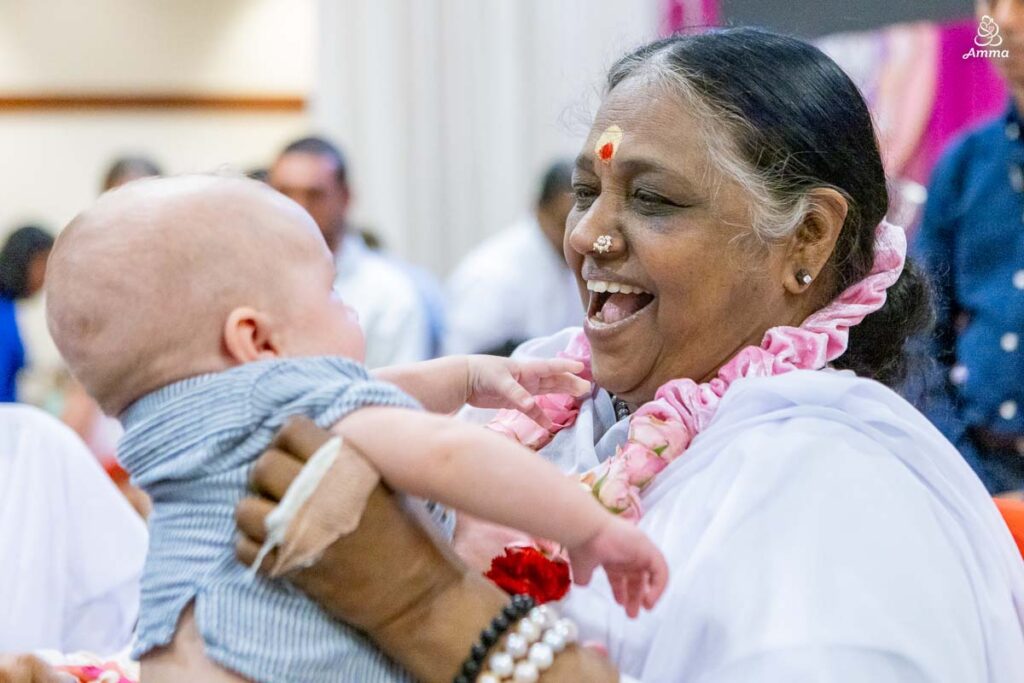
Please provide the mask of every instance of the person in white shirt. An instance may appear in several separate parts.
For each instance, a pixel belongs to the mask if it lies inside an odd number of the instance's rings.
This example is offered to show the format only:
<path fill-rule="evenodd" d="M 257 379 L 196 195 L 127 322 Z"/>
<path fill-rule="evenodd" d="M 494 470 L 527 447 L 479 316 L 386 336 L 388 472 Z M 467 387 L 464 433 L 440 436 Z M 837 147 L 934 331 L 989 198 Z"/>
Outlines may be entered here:
<path fill-rule="evenodd" d="M 129 644 L 139 608 L 140 580 L 148 542 L 145 524 L 114 486 L 83 442 L 67 427 L 37 408 L 9 403 L 0 407 L 0 557 L 0 604 L 4 607 L 0 624 L 0 653 L 49 649 L 67 652 L 87 650 L 102 654 L 114 653 Z"/>
<path fill-rule="evenodd" d="M 413 281 L 400 266 L 368 249 L 357 232 L 348 230 L 347 215 L 351 200 L 346 161 L 340 151 L 328 141 L 317 137 L 306 137 L 289 144 L 280 154 L 269 170 L 268 182 L 275 189 L 299 203 L 311 214 L 336 258 L 337 272 L 336 286 L 340 294 L 357 312 L 366 335 L 368 351 L 366 365 L 371 368 L 422 360 L 430 356 L 430 329 L 427 311 Z"/>
<path fill-rule="evenodd" d="M 571 185 L 572 165 L 565 161 L 558 161 L 549 166 L 542 178 L 535 208 L 532 214 L 483 242 L 465 257 L 450 277 L 446 287 L 448 296 L 448 324 L 443 349 L 445 354 L 494 353 L 506 355 L 524 340 L 549 335 L 567 327 L 582 325 L 583 308 L 575 279 L 566 265 L 562 252 L 562 243 L 567 215 L 572 206 Z"/>

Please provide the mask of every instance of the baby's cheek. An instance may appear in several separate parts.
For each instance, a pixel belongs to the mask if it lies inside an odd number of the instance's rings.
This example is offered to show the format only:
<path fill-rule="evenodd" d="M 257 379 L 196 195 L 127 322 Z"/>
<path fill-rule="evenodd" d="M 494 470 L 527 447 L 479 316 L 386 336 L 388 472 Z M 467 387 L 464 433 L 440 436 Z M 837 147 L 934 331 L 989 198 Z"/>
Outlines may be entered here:
<path fill-rule="evenodd" d="M 347 332 L 346 349 L 343 355 L 359 362 L 364 362 L 366 353 L 366 347 L 365 336 L 361 328 L 358 324 L 354 324 Z"/>

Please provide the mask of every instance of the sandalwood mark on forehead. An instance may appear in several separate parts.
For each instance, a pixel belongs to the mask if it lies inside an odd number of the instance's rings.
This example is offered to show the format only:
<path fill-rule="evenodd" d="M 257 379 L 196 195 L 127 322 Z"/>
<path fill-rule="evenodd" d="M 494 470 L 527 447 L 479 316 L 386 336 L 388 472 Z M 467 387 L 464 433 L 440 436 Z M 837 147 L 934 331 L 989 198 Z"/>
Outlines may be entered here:
<path fill-rule="evenodd" d="M 612 124 L 608 127 L 599 137 L 595 145 L 595 153 L 602 162 L 609 164 L 614 157 L 621 142 L 623 134 L 622 129 L 617 125 Z"/>

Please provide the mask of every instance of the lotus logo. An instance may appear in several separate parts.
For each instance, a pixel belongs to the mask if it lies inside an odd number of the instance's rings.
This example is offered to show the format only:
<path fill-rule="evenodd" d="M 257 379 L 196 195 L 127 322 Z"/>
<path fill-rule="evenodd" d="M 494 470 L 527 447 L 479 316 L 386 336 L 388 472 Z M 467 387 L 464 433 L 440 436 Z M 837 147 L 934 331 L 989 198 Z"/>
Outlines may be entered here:
<path fill-rule="evenodd" d="M 999 32 L 999 26 L 992 17 L 984 15 L 979 24 L 977 34 L 973 42 L 982 50 L 972 46 L 963 56 L 964 59 L 974 57 L 997 58 L 1004 59 L 1009 57 L 1009 49 L 995 49 L 1002 45 L 1003 39 Z"/>
<path fill-rule="evenodd" d="M 999 35 L 999 27 L 991 17 L 986 15 L 982 19 L 979 25 L 977 35 L 974 40 L 975 44 L 980 47 L 990 47 L 994 48 L 1000 46 L 1003 41 L 1002 36 Z"/>

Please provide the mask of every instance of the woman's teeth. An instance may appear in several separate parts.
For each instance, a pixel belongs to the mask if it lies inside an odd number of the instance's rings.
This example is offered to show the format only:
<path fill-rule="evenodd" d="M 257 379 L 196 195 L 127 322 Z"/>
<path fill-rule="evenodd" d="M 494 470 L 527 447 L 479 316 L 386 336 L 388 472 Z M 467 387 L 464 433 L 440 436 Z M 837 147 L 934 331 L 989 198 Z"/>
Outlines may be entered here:
<path fill-rule="evenodd" d="M 624 320 L 631 317 L 647 306 L 655 298 L 650 293 L 639 287 L 616 282 L 597 280 L 587 280 L 587 287 L 592 293 L 588 316 L 592 323 L 600 325 L 610 325 Z"/>
<path fill-rule="evenodd" d="M 588 280 L 586 284 L 589 291 L 600 293 L 644 294 L 648 293 L 644 289 L 621 283 L 597 280 Z"/>

